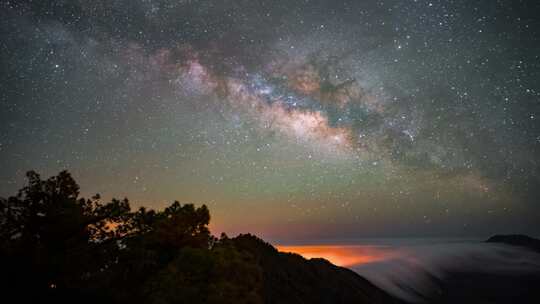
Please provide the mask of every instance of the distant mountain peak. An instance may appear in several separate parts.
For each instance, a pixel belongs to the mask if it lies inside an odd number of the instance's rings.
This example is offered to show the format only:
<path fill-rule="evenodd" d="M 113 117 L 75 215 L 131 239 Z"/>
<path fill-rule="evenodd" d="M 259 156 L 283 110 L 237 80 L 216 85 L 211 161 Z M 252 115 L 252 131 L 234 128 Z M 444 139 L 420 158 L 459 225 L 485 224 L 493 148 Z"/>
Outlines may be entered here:
<path fill-rule="evenodd" d="M 512 234 L 508 235 L 495 235 L 489 238 L 486 242 L 493 243 L 502 243 L 515 246 L 519 246 L 528 248 L 532 250 L 540 252 L 540 240 L 535 238 L 530 237 L 526 235 L 516 234 Z"/>

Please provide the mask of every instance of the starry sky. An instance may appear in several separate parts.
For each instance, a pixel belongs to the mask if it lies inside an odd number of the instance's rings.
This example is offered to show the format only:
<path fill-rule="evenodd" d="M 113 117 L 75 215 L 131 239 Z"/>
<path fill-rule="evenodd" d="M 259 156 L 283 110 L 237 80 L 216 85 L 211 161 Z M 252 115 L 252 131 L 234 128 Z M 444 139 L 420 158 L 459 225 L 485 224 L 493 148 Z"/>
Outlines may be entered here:
<path fill-rule="evenodd" d="M 440 1 L 222 0 L 130 0 L 0 1 L 0 196 L 11 195 L 24 184 L 24 172 L 33 169 L 47 177 L 67 168 L 80 184 L 85 197 L 100 192 L 104 198 L 128 196 L 134 206 L 162 208 L 175 199 L 185 203 L 208 204 L 212 214 L 211 230 L 215 233 L 251 232 L 270 240 L 403 236 L 481 236 L 496 233 L 540 233 L 540 2 L 536 1 Z"/>

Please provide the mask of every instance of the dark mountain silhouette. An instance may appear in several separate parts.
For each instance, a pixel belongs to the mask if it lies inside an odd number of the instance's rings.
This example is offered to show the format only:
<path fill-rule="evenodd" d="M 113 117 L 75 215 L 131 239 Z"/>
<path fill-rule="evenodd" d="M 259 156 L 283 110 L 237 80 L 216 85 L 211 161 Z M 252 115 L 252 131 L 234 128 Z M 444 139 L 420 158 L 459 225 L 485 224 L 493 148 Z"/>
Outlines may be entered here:
<path fill-rule="evenodd" d="M 79 187 L 66 170 L 44 181 L 36 172 L 27 172 L 28 184 L 16 195 L 0 201 L 0 283 L 3 299 L 17 299 L 17 303 L 43 302 L 68 303 L 254 303 L 397 303 L 398 301 L 350 270 L 338 267 L 322 259 L 307 260 L 298 255 L 281 253 L 270 245 L 252 235 L 243 235 L 233 238 L 222 235 L 219 239 L 211 235 L 208 229 L 210 215 L 206 206 L 196 207 L 190 204 L 173 203 L 162 211 L 148 210 L 144 208 L 132 211 L 127 199 L 102 202 L 99 195 L 87 200 L 79 197 Z"/>
<path fill-rule="evenodd" d="M 321 258 L 307 260 L 296 254 L 279 252 L 272 246 L 254 236 L 248 234 L 238 236 L 232 240 L 236 248 L 243 252 L 248 252 L 256 258 L 258 264 L 263 270 L 262 296 L 265 303 L 397 303 L 401 302 L 393 298 L 351 270 L 336 266 Z"/>
<path fill-rule="evenodd" d="M 3 299 L 16 299 L 16 303 L 50 302 L 57 303 L 198 303 L 219 304 L 232 303 L 247 304 L 270 303 L 288 304 L 315 303 L 402 303 L 351 270 L 336 266 L 323 259 L 306 259 L 296 254 L 278 252 L 273 246 L 250 234 L 230 238 L 223 234 L 220 238 L 213 237 L 208 229 L 210 214 L 206 206 L 197 207 L 177 202 L 160 211 L 143 208 L 133 211 L 127 199 L 102 202 L 99 194 L 87 200 L 79 197 L 79 187 L 66 170 L 44 181 L 36 172 L 27 172 L 28 184 L 14 196 L 0 200 L 0 286 Z M 480 273 L 459 269 L 447 272 L 443 278 L 431 277 L 436 293 L 421 296 L 428 303 L 540 303 L 540 293 L 536 290 L 540 283 L 540 275 L 534 272 L 512 276 L 504 273 Z M 523 236 L 494 236 L 488 242 L 499 242 L 538 250 L 538 240 Z M 520 256 L 507 256 L 511 260 Z"/>
<path fill-rule="evenodd" d="M 524 235 L 514 234 L 512 235 L 495 235 L 489 238 L 486 242 L 493 243 L 502 243 L 515 246 L 519 246 L 528 248 L 535 251 L 540 252 L 540 240 Z"/>

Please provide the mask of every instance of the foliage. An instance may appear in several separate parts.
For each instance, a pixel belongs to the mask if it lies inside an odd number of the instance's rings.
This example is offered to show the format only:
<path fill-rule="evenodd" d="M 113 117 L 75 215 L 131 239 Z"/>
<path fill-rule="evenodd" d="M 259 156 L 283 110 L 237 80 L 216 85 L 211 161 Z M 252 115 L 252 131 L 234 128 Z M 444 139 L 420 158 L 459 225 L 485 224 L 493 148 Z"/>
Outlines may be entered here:
<path fill-rule="evenodd" d="M 182 205 L 176 201 L 162 211 L 147 210 L 143 208 L 132 212 L 127 199 L 102 203 L 98 194 L 90 199 L 80 198 L 78 185 L 66 170 L 46 180 L 42 180 L 38 174 L 32 171 L 27 173 L 28 184 L 14 196 L 0 200 L 0 261 L 2 285 L 7 292 L 23 301 L 28 300 L 45 299 L 63 302 L 86 299 L 114 303 L 259 303 L 261 271 L 249 254 L 239 252 L 228 239 L 217 240 L 210 233 L 207 226 L 210 220 L 209 212 L 206 206 L 196 207 L 190 204 Z"/>
<path fill-rule="evenodd" d="M 175 303 L 242 304 L 275 303 L 390 303 L 398 302 L 353 272 L 333 265 L 322 259 L 305 260 L 300 255 L 280 253 L 274 247 L 252 235 L 240 235 L 231 239 L 224 235 L 219 239 L 212 236 L 208 228 L 210 216 L 206 206 L 196 207 L 190 204 L 183 205 L 176 201 L 162 211 L 141 208 L 132 212 L 128 199 L 114 199 L 103 204 L 98 194 L 90 199 L 79 198 L 79 187 L 68 172 L 64 171 L 44 181 L 36 172 L 27 172 L 28 184 L 14 196 L 0 200 L 0 285 L 3 289 L 3 299 L 16 299 L 16 303 L 36 302 L 73 303 L 141 303 L 164 304 Z"/>

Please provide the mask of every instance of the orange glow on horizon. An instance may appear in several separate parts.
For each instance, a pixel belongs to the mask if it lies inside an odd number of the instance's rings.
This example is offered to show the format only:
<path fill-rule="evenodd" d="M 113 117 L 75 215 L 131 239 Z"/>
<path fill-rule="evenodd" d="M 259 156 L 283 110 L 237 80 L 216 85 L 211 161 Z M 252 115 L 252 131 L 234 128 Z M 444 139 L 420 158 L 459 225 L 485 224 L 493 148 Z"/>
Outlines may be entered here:
<path fill-rule="evenodd" d="M 389 258 L 393 255 L 384 248 L 377 246 L 351 245 L 312 245 L 286 246 L 276 245 L 275 247 L 282 252 L 286 252 L 295 253 L 300 255 L 307 259 L 316 258 L 323 258 L 338 266 L 346 267 L 361 264 L 365 264 L 384 260 Z"/>

